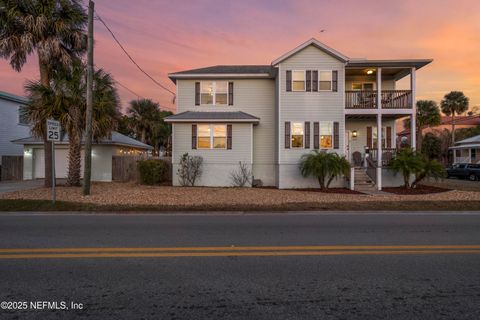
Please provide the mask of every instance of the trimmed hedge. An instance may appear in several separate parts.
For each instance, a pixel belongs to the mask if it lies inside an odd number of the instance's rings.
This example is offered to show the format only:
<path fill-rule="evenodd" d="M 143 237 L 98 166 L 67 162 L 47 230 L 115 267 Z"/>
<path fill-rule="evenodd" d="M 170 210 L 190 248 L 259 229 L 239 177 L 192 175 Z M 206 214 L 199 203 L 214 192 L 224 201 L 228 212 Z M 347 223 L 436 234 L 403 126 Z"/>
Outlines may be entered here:
<path fill-rule="evenodd" d="M 140 175 L 140 182 L 143 184 L 152 185 L 159 184 L 167 180 L 167 173 L 169 168 L 169 164 L 165 161 L 158 159 L 150 159 L 146 160 L 142 160 L 138 161 L 137 167 L 139 171 Z"/>

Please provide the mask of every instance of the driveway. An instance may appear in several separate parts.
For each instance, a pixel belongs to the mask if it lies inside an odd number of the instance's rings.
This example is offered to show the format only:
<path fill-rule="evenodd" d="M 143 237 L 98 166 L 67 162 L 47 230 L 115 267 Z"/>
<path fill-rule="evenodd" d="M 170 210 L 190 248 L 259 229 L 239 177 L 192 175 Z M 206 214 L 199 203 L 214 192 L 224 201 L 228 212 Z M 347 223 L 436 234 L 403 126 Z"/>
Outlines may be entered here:
<path fill-rule="evenodd" d="M 0 184 L 0 194 L 5 193 L 17 191 L 19 191 L 31 189 L 43 186 L 45 180 L 41 179 L 36 180 L 14 181 L 1 181 Z"/>

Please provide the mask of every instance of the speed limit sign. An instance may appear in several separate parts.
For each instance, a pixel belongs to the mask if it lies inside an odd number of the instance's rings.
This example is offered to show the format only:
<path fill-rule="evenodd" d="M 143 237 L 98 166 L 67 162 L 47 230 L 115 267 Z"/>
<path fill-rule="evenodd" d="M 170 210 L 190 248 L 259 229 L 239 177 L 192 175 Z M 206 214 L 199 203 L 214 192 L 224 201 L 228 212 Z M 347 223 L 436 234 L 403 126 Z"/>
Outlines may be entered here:
<path fill-rule="evenodd" d="M 55 120 L 49 119 L 47 119 L 47 141 L 51 141 L 58 142 L 60 141 L 60 122 Z"/>

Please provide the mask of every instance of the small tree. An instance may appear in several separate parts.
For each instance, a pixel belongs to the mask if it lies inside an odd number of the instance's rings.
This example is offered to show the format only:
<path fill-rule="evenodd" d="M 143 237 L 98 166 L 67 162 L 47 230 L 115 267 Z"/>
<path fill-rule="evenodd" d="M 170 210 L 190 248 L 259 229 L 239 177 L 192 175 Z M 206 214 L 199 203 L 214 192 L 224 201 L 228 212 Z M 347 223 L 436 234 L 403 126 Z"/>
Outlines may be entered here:
<path fill-rule="evenodd" d="M 417 142 L 417 150 L 421 150 L 423 146 L 422 141 L 422 129 L 429 126 L 435 126 L 441 124 L 441 119 L 440 110 L 436 102 L 431 100 L 418 100 L 416 104 L 416 128 L 413 129 L 411 128 L 410 119 L 408 118 L 404 120 L 405 127 L 410 128 L 411 131 L 416 130 Z"/>
<path fill-rule="evenodd" d="M 247 163 L 243 162 L 240 161 L 238 170 L 233 171 L 230 175 L 230 177 L 232 181 L 232 185 L 236 187 L 245 187 L 245 186 L 250 184 L 251 185 L 253 181 L 253 176 L 252 171 L 250 167 Z"/>
<path fill-rule="evenodd" d="M 422 166 L 422 162 L 420 157 L 410 148 L 404 148 L 399 151 L 395 157 L 395 158 L 390 161 L 390 168 L 396 173 L 401 172 L 404 182 L 404 188 L 410 188 L 410 179 L 411 175 L 415 174 L 421 170 Z"/>
<path fill-rule="evenodd" d="M 424 179 L 428 177 L 433 178 L 436 180 L 443 179 L 446 175 L 446 171 L 442 164 L 435 160 L 427 158 L 428 157 L 423 157 L 421 166 L 420 171 L 416 172 L 416 176 L 411 186 L 413 189 Z"/>
<path fill-rule="evenodd" d="M 463 113 L 467 111 L 469 106 L 469 98 L 465 96 L 463 92 L 459 91 L 452 91 L 444 96 L 444 98 L 441 102 L 441 106 L 442 112 L 448 116 L 451 116 L 451 123 L 452 127 L 451 132 L 452 134 L 451 143 L 452 146 L 455 142 L 455 116 Z"/>
<path fill-rule="evenodd" d="M 199 156 L 191 156 L 187 153 L 182 155 L 177 172 L 179 180 L 181 186 L 194 186 L 197 179 L 201 177 L 202 171 L 203 158 Z"/>
<path fill-rule="evenodd" d="M 429 159 L 438 159 L 441 157 L 442 151 L 442 142 L 439 137 L 436 136 L 432 133 L 427 133 L 424 137 L 422 144 L 422 153 Z"/>
<path fill-rule="evenodd" d="M 305 154 L 300 158 L 299 168 L 302 175 L 304 177 L 312 176 L 318 179 L 321 191 L 329 187 L 334 178 L 336 178 L 342 175 L 347 175 L 350 168 L 350 163 L 344 158 L 335 153 L 320 152 L 314 149 L 313 153 Z"/>

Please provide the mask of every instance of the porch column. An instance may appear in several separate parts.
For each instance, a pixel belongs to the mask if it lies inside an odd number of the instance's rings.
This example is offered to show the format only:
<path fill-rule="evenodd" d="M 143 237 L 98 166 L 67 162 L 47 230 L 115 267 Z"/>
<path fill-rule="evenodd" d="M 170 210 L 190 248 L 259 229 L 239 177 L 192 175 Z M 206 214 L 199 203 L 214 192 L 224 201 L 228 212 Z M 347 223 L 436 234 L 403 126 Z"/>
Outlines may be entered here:
<path fill-rule="evenodd" d="M 378 191 L 382 189 L 382 112 L 381 106 L 382 100 L 381 89 L 382 85 L 381 80 L 382 82 L 382 69 L 377 67 L 377 169 L 377 173 L 376 175 L 377 179 L 376 183 Z"/>
<path fill-rule="evenodd" d="M 415 151 L 417 142 L 416 135 L 416 71 L 415 67 L 411 67 L 411 75 L 410 82 L 412 99 L 411 104 L 412 102 L 411 126 L 411 146 Z"/>

